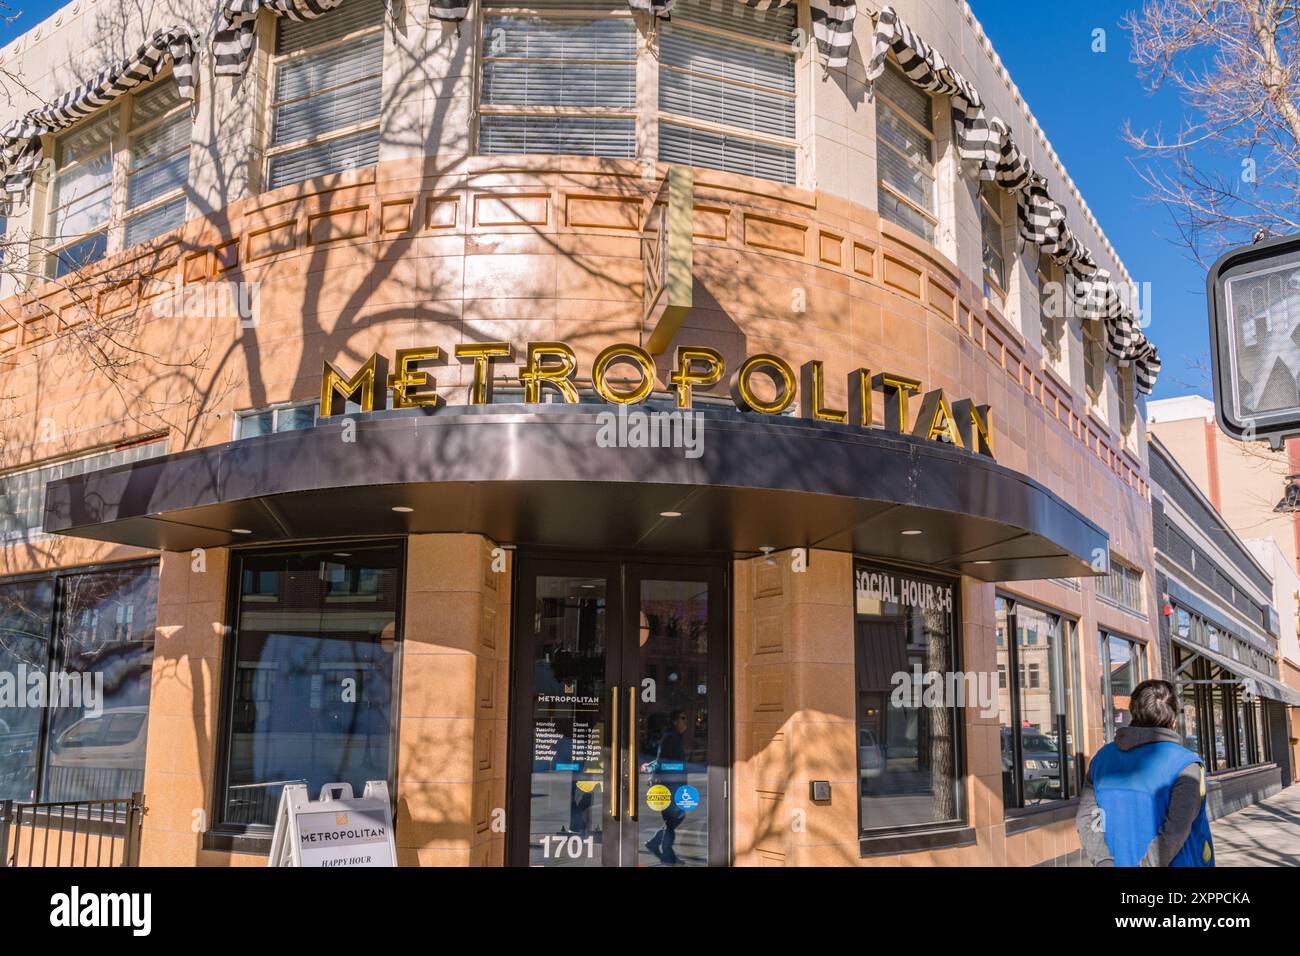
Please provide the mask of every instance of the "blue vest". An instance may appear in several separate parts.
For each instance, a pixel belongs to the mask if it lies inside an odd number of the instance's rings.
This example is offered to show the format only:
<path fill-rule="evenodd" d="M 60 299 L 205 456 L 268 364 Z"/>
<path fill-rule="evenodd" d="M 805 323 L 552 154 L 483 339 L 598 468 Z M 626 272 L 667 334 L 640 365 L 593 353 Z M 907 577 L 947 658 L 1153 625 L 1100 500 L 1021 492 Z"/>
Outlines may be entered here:
<path fill-rule="evenodd" d="M 1156 838 L 1167 814 L 1171 789 L 1180 774 L 1189 764 L 1200 764 L 1200 758 L 1183 746 L 1169 741 L 1160 741 L 1125 751 L 1112 742 L 1101 748 L 1091 762 L 1090 773 L 1096 799 L 1104 814 L 1105 836 L 1116 866 L 1138 866 L 1152 841 Z M 1169 865 L 1177 867 L 1197 867 L 1214 866 L 1213 848 L 1206 808 L 1203 770 L 1200 810 L 1185 843 Z"/>

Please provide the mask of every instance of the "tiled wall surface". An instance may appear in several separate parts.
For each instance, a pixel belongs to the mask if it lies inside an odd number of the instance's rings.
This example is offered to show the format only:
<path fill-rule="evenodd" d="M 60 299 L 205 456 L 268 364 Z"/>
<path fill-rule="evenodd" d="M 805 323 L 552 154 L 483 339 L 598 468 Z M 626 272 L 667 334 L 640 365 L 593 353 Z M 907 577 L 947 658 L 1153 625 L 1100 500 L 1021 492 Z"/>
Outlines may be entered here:
<path fill-rule="evenodd" d="M 859 847 L 858 769 L 852 556 L 816 550 L 809 553 L 807 571 L 795 572 L 789 554 L 734 562 L 734 660 L 733 848 L 735 864 L 759 866 L 933 865 L 946 866 L 1027 866 L 1053 862 L 1079 850 L 1073 819 L 1057 820 L 1008 835 L 1003 806 L 999 720 L 970 706 L 961 710 L 965 743 L 961 758 L 965 823 L 976 831 L 974 845 L 863 856 Z M 1081 751 L 1090 757 L 1103 741 L 1096 628 L 1113 620 L 1114 610 L 1060 585 L 1038 585 L 1037 599 L 1079 619 L 1083 713 Z M 960 664 L 966 672 L 996 673 L 994 609 L 995 587 L 968 578 L 961 580 Z M 829 780 L 833 795 L 829 804 L 811 802 L 810 782 Z"/>

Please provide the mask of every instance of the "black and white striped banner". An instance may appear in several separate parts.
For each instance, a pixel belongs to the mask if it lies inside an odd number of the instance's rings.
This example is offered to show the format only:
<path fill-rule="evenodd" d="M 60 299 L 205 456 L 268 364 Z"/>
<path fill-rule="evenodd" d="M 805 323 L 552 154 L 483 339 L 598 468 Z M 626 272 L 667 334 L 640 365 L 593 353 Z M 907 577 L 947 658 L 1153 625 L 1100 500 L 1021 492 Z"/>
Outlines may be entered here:
<path fill-rule="evenodd" d="M 308 21 L 316 19 L 340 6 L 345 0 L 223 0 L 217 12 L 211 33 L 212 39 L 211 46 L 217 75 L 239 76 L 245 71 L 255 42 L 255 28 L 258 11 L 268 7 L 275 15 L 298 21 Z M 458 22 L 464 20 L 468 14 L 469 0 L 430 0 L 430 14 L 440 20 Z M 395 16 L 395 0 L 385 0 L 386 12 L 391 21 Z"/>
<path fill-rule="evenodd" d="M 156 78 L 170 62 L 179 94 L 190 102 L 194 102 L 196 83 L 196 48 L 194 38 L 186 27 L 175 25 L 158 31 L 133 54 L 104 69 L 93 79 L 75 88 L 48 105 L 33 110 L 0 128 L 0 176 L 3 180 L 4 204 L 6 209 L 25 200 L 36 168 L 41 160 L 41 136 L 61 131 L 113 102 L 135 88 Z"/>
<path fill-rule="evenodd" d="M 825 58 L 826 66 L 832 68 L 843 68 L 847 66 L 849 52 L 852 42 L 853 23 L 857 13 L 855 0 L 811 0 L 811 15 L 814 39 L 821 55 Z M 670 17 L 676 0 L 627 0 L 630 8 L 659 17 Z M 789 6 L 795 0 L 737 0 L 742 4 L 760 11 Z"/>
<path fill-rule="evenodd" d="M 958 154 L 964 166 L 981 179 L 996 182 L 1015 196 L 1021 237 L 1047 254 L 1074 279 L 1086 284 L 1087 317 L 1105 322 L 1107 348 L 1122 364 L 1134 363 L 1137 388 L 1150 394 L 1161 366 L 1155 347 L 1141 331 L 1133 313 L 1118 293 L 1107 271 L 1100 269 L 1092 253 L 1067 224 L 1066 208 L 1049 193 L 1046 178 L 1037 172 L 1013 138 L 1008 124 L 999 117 L 987 117 L 981 95 L 942 55 L 911 30 L 892 7 L 886 6 L 878 14 L 866 74 L 869 82 L 881 76 L 890 52 L 912 83 L 923 90 L 949 97 Z"/>

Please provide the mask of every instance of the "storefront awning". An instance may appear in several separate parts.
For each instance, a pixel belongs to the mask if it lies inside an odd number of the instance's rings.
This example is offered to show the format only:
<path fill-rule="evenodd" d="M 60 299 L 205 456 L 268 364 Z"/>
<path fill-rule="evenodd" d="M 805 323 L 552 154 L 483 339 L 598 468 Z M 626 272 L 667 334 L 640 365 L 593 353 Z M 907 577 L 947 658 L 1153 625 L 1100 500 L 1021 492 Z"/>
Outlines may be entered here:
<path fill-rule="evenodd" d="M 1184 649 L 1210 660 L 1240 679 L 1253 681 L 1260 696 L 1274 700 L 1290 706 L 1300 706 L 1300 693 L 1288 687 L 1276 679 L 1258 672 L 1248 666 L 1225 655 L 1198 644 L 1180 638 L 1174 634 L 1173 641 Z"/>
<path fill-rule="evenodd" d="M 747 554 L 801 547 L 847 551 L 963 573 L 991 581 L 1092 575 L 1091 556 L 1108 553 L 1108 534 L 1040 484 L 990 459 L 942 444 L 882 430 L 702 409 L 699 455 L 680 447 L 606 447 L 611 430 L 609 406 L 453 406 L 434 413 L 382 412 L 355 418 L 353 433 L 337 418 L 310 428 L 236 441 L 50 482 L 47 488 L 45 531 L 164 550 L 363 535 L 448 532 L 478 532 L 504 545 Z"/>

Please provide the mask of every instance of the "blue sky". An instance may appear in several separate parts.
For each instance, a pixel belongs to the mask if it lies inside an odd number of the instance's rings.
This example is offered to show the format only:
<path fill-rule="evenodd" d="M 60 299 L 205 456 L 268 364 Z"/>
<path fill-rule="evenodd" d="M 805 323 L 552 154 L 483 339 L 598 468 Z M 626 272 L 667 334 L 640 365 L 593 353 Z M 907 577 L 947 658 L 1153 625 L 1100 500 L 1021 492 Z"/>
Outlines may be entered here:
<path fill-rule="evenodd" d="M 1136 282 L 1151 284 L 1152 323 L 1146 332 L 1159 348 L 1163 364 L 1154 399 L 1196 392 L 1211 397 L 1207 311 L 1205 301 L 1205 271 L 1178 242 L 1167 210 L 1146 200 L 1149 189 L 1133 165 L 1134 154 L 1121 137 L 1126 119 L 1137 129 L 1154 128 L 1176 131 L 1186 110 L 1176 94 L 1166 89 L 1149 95 L 1129 60 L 1131 36 L 1120 27 L 1121 18 L 1135 3 L 1097 0 L 1082 5 L 1061 0 L 1033 4 L 1033 18 L 1026 17 L 1026 5 L 1015 0 L 969 0 L 990 39 L 1062 161 Z M 1093 53 L 1093 30 L 1106 30 L 1106 53 Z"/>
<path fill-rule="evenodd" d="M 1151 285 L 1152 323 L 1148 333 L 1158 346 L 1164 363 L 1154 398 L 1168 397 L 1194 391 L 1210 396 L 1209 377 L 1202 369 L 1208 361 L 1208 322 L 1205 309 L 1204 272 L 1173 239 L 1176 234 L 1165 210 L 1144 200 L 1147 190 L 1132 162 L 1132 152 L 1120 138 L 1124 121 L 1131 120 L 1134 126 L 1176 129 L 1185 110 L 1176 95 L 1167 91 L 1148 96 L 1129 61 L 1130 37 L 1120 28 L 1120 19 L 1135 3 L 1103 0 L 1083 4 L 1059 0 L 1041 0 L 1029 6 L 1020 0 L 970 0 L 973 7 L 1021 91 L 1134 279 Z M 9 0 L 22 14 L 13 25 L 0 25 L 0 45 L 31 28 L 63 4 L 57 0 Z M 1094 29 L 1106 30 L 1106 53 L 1092 52 Z"/>

